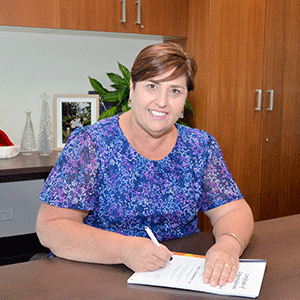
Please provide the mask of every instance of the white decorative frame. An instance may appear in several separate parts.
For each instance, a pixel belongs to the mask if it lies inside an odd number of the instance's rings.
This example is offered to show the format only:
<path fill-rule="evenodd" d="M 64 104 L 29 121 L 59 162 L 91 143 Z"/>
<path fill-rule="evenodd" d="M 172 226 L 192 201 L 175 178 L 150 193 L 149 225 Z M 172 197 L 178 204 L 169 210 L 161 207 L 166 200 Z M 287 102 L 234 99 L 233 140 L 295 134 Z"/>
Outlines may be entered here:
<path fill-rule="evenodd" d="M 63 108 L 64 104 L 70 104 L 73 108 L 74 106 L 78 109 L 76 114 L 79 116 L 81 114 L 85 116 L 88 114 L 88 117 L 90 117 L 90 124 L 86 124 L 88 125 L 96 123 L 99 116 L 99 95 L 92 94 L 94 95 L 54 95 L 54 142 L 55 150 L 61 150 L 64 148 L 65 144 L 67 128 L 65 130 L 64 127 L 63 120 L 66 116 L 63 115 Z M 90 113 L 85 111 L 87 107 L 90 107 Z M 69 130 L 71 132 L 71 126 Z"/>

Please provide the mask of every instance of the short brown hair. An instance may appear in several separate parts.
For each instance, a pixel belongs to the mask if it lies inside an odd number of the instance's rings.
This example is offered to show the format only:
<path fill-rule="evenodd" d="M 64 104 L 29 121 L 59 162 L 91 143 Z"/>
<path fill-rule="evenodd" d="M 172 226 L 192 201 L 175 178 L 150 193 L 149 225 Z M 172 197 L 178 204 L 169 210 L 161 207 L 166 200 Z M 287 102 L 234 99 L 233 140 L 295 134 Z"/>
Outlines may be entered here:
<path fill-rule="evenodd" d="M 187 87 L 188 91 L 194 90 L 194 79 L 197 69 L 196 63 L 194 59 L 187 53 L 177 44 L 170 42 L 165 42 L 167 43 L 156 44 L 148 46 L 141 51 L 136 58 L 131 71 L 131 76 L 134 89 L 137 82 L 143 81 L 158 76 L 162 75 L 170 70 L 174 69 L 171 75 L 164 79 L 164 81 L 172 80 L 177 78 L 185 74 L 187 81 Z"/>

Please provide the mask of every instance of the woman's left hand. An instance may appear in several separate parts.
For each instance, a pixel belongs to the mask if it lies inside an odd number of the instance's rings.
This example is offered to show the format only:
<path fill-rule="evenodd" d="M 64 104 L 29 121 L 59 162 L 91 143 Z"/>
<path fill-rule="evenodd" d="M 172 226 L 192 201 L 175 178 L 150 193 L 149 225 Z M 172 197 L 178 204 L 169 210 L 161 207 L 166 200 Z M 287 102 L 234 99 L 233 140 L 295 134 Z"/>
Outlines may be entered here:
<path fill-rule="evenodd" d="M 239 268 L 239 257 L 243 252 L 245 248 L 248 244 L 254 228 L 254 222 L 252 212 L 249 206 L 244 199 L 239 199 L 217 207 L 205 212 L 210 219 L 213 228 L 213 232 L 216 242 L 206 253 L 206 261 L 203 276 L 204 282 L 213 286 L 225 286 L 227 282 L 230 283 L 234 281 Z"/>
<path fill-rule="evenodd" d="M 216 242 L 208 251 L 206 255 L 205 269 L 204 270 L 203 277 L 204 283 L 209 284 L 214 287 L 218 285 L 225 286 L 227 282 L 229 283 L 233 282 L 235 278 L 239 268 L 239 253 L 240 249 L 238 249 L 233 245 L 228 243 Z"/>

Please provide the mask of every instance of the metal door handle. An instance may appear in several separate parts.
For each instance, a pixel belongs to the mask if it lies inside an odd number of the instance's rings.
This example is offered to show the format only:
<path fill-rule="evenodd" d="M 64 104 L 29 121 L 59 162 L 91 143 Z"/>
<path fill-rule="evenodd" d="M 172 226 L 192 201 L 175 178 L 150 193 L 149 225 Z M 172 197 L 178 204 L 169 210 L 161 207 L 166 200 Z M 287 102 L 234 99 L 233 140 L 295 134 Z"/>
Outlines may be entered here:
<path fill-rule="evenodd" d="M 256 108 L 255 109 L 255 110 L 260 111 L 261 109 L 262 95 L 262 91 L 261 89 L 257 89 L 256 91 L 258 94 L 258 104 Z"/>
<path fill-rule="evenodd" d="M 121 0 L 122 4 L 122 18 L 121 23 L 126 23 L 126 0 Z"/>
<path fill-rule="evenodd" d="M 140 1 L 136 1 L 137 7 L 137 19 L 136 24 L 139 24 L 140 26 L 141 22 L 141 1 L 139 0 Z"/>
<path fill-rule="evenodd" d="M 268 90 L 268 92 L 270 95 L 270 105 L 268 109 L 266 110 L 270 111 L 273 111 L 273 106 L 274 94 L 274 90 Z"/>

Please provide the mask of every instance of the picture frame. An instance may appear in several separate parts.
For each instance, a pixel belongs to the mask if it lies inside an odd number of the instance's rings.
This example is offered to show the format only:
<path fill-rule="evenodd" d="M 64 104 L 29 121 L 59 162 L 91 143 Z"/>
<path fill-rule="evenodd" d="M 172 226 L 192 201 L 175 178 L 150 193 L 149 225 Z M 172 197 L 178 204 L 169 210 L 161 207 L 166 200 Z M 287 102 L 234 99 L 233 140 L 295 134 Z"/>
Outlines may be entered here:
<path fill-rule="evenodd" d="M 64 147 L 68 138 L 71 134 L 77 127 L 81 127 L 93 124 L 97 122 L 99 115 L 99 95 L 63 95 L 57 94 L 53 96 L 54 102 L 54 146 L 55 150 L 62 150 Z"/>

